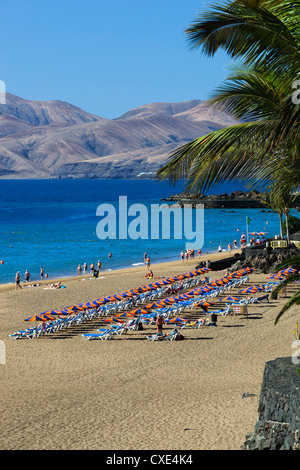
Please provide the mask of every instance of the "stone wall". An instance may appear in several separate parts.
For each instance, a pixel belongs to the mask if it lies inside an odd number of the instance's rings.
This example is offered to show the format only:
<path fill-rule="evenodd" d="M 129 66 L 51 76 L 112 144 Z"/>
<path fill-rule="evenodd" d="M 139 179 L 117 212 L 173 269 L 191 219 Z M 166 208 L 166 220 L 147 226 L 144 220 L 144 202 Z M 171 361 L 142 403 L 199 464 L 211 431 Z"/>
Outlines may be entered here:
<path fill-rule="evenodd" d="M 245 450 L 300 450 L 300 374 L 296 371 L 300 367 L 292 363 L 292 357 L 280 358 L 266 363 L 261 390 L 258 411 L 258 417 L 254 431 L 247 435 L 243 448 Z"/>

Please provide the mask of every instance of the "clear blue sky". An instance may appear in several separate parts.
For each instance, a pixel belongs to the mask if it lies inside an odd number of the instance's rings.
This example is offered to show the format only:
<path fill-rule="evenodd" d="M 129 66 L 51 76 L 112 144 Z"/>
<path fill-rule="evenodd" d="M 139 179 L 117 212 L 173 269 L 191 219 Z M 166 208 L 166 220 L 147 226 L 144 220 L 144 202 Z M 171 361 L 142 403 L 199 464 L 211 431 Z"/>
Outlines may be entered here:
<path fill-rule="evenodd" d="M 226 78 L 226 67 L 230 60 L 225 53 L 219 53 L 213 59 L 202 56 L 200 51 L 192 51 L 189 46 L 184 31 L 201 11 L 206 9 L 213 3 L 193 0 L 92 0 L 0 0 L 1 27 L 0 32 L 1 45 L 0 50 L 1 78 L 6 84 L 6 90 L 23 98 L 35 100 L 60 100 L 69 102 L 89 112 L 108 118 L 115 118 L 130 109 L 152 102 L 177 102 L 195 99 L 207 99 L 214 88 Z"/>

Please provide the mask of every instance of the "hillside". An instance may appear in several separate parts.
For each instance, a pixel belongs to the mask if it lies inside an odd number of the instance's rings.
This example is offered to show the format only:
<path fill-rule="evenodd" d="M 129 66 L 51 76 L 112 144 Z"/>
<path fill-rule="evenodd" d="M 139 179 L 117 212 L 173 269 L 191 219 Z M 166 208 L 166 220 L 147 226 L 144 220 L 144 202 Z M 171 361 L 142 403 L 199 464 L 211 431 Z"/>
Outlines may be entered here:
<path fill-rule="evenodd" d="M 223 113 L 211 109 L 203 102 L 196 100 L 179 103 L 152 103 L 129 111 L 116 119 L 106 119 L 86 112 L 68 103 L 60 101 L 30 101 L 8 94 L 6 104 L 0 104 L 0 177 L 6 178 L 125 178 L 152 177 L 159 167 L 166 162 L 170 153 L 183 144 L 207 133 L 233 123 L 232 119 Z"/>

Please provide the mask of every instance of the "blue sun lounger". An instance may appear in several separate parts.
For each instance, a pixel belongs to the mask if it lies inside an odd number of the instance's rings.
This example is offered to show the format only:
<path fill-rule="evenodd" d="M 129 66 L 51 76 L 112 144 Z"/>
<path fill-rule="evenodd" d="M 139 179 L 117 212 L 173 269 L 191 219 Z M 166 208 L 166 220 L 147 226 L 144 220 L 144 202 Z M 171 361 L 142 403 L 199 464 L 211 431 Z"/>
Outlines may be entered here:
<path fill-rule="evenodd" d="M 100 333 L 94 333 L 96 334 L 88 333 L 82 334 L 83 339 L 88 340 L 99 340 L 99 339 L 104 341 L 112 339 L 114 335 L 114 332 L 111 330 L 107 330 Z"/>

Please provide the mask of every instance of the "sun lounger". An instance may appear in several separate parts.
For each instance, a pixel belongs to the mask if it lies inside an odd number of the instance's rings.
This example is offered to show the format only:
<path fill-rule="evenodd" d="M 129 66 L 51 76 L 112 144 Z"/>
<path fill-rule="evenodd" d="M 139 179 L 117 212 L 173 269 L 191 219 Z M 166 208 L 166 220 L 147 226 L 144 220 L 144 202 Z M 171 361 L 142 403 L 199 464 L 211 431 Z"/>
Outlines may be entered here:
<path fill-rule="evenodd" d="M 21 330 L 11 334 L 9 334 L 10 339 L 14 339 L 12 340 L 23 338 L 33 339 L 34 335 L 34 329 L 29 329 L 31 330 Z"/>
<path fill-rule="evenodd" d="M 114 334 L 112 330 L 108 330 L 107 332 L 104 332 L 97 334 L 88 333 L 82 334 L 83 339 L 86 340 L 100 340 L 104 341 L 113 339 Z"/>
<path fill-rule="evenodd" d="M 154 341 L 160 341 L 164 340 L 171 341 L 177 337 L 178 333 L 177 329 L 174 329 L 171 333 L 167 334 L 159 333 L 150 335 L 146 335 L 147 340 Z"/>

